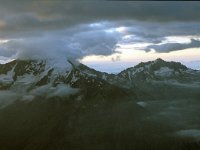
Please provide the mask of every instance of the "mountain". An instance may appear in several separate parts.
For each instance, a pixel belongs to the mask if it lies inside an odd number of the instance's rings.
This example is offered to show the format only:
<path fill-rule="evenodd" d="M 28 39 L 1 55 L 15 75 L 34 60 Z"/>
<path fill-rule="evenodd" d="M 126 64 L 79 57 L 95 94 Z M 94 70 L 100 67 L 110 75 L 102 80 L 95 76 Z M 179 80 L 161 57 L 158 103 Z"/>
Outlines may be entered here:
<path fill-rule="evenodd" d="M 48 60 L 17 60 L 0 66 L 0 77 L 1 81 L 0 100 L 0 123 L 0 131 L 5 130 L 0 133 L 0 149 L 10 150 L 12 149 L 19 150 L 23 150 L 27 149 L 32 150 L 45 150 L 50 149 L 54 150 L 67 149 L 96 149 L 98 145 L 104 145 L 105 141 L 110 141 L 112 144 L 112 133 L 118 131 L 122 132 L 117 128 L 131 123 L 135 120 L 136 124 L 140 118 L 136 118 L 142 115 L 143 109 L 134 102 L 135 96 L 126 91 L 128 90 L 112 84 L 105 80 L 105 77 L 110 75 L 109 74 L 99 72 L 75 61 L 69 60 L 65 62 L 65 67 L 62 67 Z M 89 148 L 87 142 L 87 141 L 91 141 Z"/>
<path fill-rule="evenodd" d="M 178 62 L 167 62 L 159 58 L 160 59 L 154 60 L 156 61 L 151 61 L 144 63 L 143 62 L 139 64 L 134 67 L 129 68 L 119 73 L 118 75 L 120 78 L 124 78 L 130 81 L 135 80 L 145 81 L 152 80 L 167 80 L 171 79 L 178 80 L 186 80 L 193 75 L 198 73 L 197 71 L 190 69 Z"/>
<path fill-rule="evenodd" d="M 190 69 L 178 62 L 167 62 L 159 58 L 154 61 L 144 62 L 140 63 L 134 67 L 129 68 L 121 72 L 117 75 L 118 80 L 119 83 L 123 83 L 123 85 L 127 87 L 136 93 L 137 97 L 141 100 L 154 99 L 169 99 L 180 98 L 178 99 L 185 98 L 193 98 L 197 99 L 200 98 L 200 95 L 198 91 L 200 90 L 200 73 L 199 71 Z"/>
<path fill-rule="evenodd" d="M 117 74 L 110 74 L 97 71 L 73 60 L 59 63 L 52 60 L 16 60 L 9 63 L 0 65 L 0 149 L 5 150 L 62 150 L 66 149 L 71 150 L 91 150 L 96 149 L 115 150 L 128 149 L 169 150 L 199 149 L 200 145 L 196 138 L 196 134 L 192 138 L 187 136 L 190 131 L 198 131 L 200 121 L 199 118 L 199 108 L 200 72 L 188 68 L 177 62 L 166 62 L 158 58 L 157 60 L 139 64 L 134 67 L 129 68 Z M 179 137 L 180 134 L 187 133 L 186 136 Z"/>
<path fill-rule="evenodd" d="M 55 65 L 55 63 L 48 60 L 16 60 L 9 63 L 0 66 L 0 90 L 7 90 L 11 91 L 15 93 L 20 93 L 20 99 L 32 99 L 39 96 L 46 97 L 46 98 L 58 96 L 63 97 L 76 94 L 85 96 L 90 97 L 98 97 L 102 99 L 106 97 L 110 97 L 111 98 L 119 96 L 123 96 L 128 95 L 124 89 L 110 83 L 105 80 L 108 76 L 114 76 L 108 74 L 97 71 L 75 61 L 69 60 L 65 62 L 64 66 Z M 0 97 L 0 99 L 5 99 L 3 98 Z"/>
<path fill-rule="evenodd" d="M 50 60 L 16 60 L 6 64 L 0 66 L 0 89 L 4 90 L 8 89 L 16 91 L 33 93 L 38 91 L 35 89 L 39 89 L 39 93 L 43 93 L 40 91 L 44 91 L 43 95 L 49 92 L 58 93 L 54 91 L 60 91 L 65 85 L 67 88 L 78 89 L 92 89 L 93 93 L 95 91 L 104 90 L 109 87 L 122 89 L 126 88 L 126 89 L 139 84 L 154 83 L 182 84 L 187 83 L 196 83 L 200 81 L 200 72 L 195 70 L 190 69 L 178 62 L 167 62 L 161 59 L 156 60 L 143 63 L 143 62 L 133 67 L 126 69 L 118 74 L 110 74 L 103 72 L 97 71 L 82 64 L 78 62 L 71 60 L 66 61 L 63 66 L 58 65 Z M 24 88 L 18 88 L 22 86 Z"/>
<path fill-rule="evenodd" d="M 77 87 L 82 86 L 81 83 L 77 84 L 75 83 L 79 82 L 83 78 L 88 81 L 88 83 L 92 82 L 90 83 L 98 82 L 98 81 L 95 80 L 98 78 L 97 74 L 102 74 L 81 64 L 75 64 L 75 62 L 72 63 L 71 61 L 66 62 L 66 63 L 68 67 L 61 70 L 62 68 L 57 67 L 53 66 L 48 62 L 50 61 L 36 60 L 16 60 L 14 61 L 4 65 L 0 65 L 1 81 L 1 87 L 2 89 L 7 87 L 10 88 L 14 88 L 14 86 L 18 83 L 22 85 L 29 85 L 29 89 L 31 85 L 38 86 L 42 86 L 48 84 L 52 84 L 52 86 L 63 83 L 68 84 L 71 86 Z M 93 84 L 99 86 L 103 83 L 100 82 L 100 77 L 99 79 L 99 83 L 100 84 L 97 83 Z M 89 81 L 92 80 L 93 78 L 93 81 Z M 93 74 L 91 73 L 94 72 Z"/>

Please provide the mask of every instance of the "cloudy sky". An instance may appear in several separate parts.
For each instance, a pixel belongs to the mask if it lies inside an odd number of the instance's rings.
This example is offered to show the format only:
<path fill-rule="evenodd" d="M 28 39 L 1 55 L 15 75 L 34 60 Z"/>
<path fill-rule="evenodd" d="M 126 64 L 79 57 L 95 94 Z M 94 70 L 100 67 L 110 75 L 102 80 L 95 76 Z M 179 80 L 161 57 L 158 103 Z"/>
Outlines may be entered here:
<path fill-rule="evenodd" d="M 14 59 L 44 59 L 49 58 L 57 60 L 65 60 L 69 58 L 77 59 L 83 63 L 98 70 L 109 72 L 118 72 L 126 68 L 134 65 L 142 61 L 154 60 L 158 57 L 169 61 L 179 61 L 192 68 L 196 69 L 200 69 L 200 2 L 147 2 L 113 1 L 96 0 L 91 1 L 83 0 L 79 1 L 77 0 L 73 1 L 47 0 L 40 1 L 22 0 L 14 1 L 2 1 L 0 5 L 0 63 L 5 63 Z"/>

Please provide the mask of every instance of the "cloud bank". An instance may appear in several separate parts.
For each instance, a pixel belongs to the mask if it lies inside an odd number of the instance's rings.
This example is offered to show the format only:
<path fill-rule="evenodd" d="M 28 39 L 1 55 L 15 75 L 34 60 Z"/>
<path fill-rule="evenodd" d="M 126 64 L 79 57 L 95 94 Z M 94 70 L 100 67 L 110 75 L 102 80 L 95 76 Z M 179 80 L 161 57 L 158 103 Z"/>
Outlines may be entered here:
<path fill-rule="evenodd" d="M 68 58 L 81 59 L 86 56 L 91 55 L 100 55 L 107 56 L 116 53 L 120 53 L 115 49 L 120 45 L 143 45 L 139 47 L 136 46 L 132 48 L 148 52 L 153 49 L 158 53 L 168 52 L 182 49 L 199 47 L 200 25 L 200 3 L 196 2 L 136 2 L 95 1 L 44 1 L 38 2 L 31 0 L 26 1 L 22 0 L 18 1 L 5 1 L 1 3 L 0 8 L 0 62 L 17 58 L 47 58 L 66 59 Z M 186 37 L 187 35 L 191 43 L 183 43 L 177 40 L 172 42 L 164 43 L 164 42 L 168 36 Z M 116 60 L 120 60 L 119 56 Z"/>
<path fill-rule="evenodd" d="M 149 50 L 153 49 L 158 52 L 168 52 L 172 51 L 181 50 L 189 48 L 199 48 L 200 46 L 200 42 L 199 40 L 191 39 L 191 42 L 189 43 L 169 43 L 157 45 L 151 45 L 146 48 L 146 51 L 151 51 Z"/>
<path fill-rule="evenodd" d="M 95 0 L 93 1 L 38 1 L 30 0 L 26 1 L 22 0 L 16 1 L 7 1 L 1 2 L 0 11 L 1 16 L 0 21 L 0 32 L 2 36 L 15 36 L 14 33 L 23 34 L 28 35 L 29 30 L 42 31 L 55 30 L 63 28 L 67 26 L 73 26 L 78 24 L 82 24 L 102 21 L 105 20 L 115 21 L 128 20 L 155 21 L 159 22 L 178 21 L 193 21 L 195 22 L 200 20 L 200 14 L 199 12 L 200 8 L 200 4 L 197 2 L 137 2 L 132 2 L 124 1 L 126 2 L 104 1 Z"/>

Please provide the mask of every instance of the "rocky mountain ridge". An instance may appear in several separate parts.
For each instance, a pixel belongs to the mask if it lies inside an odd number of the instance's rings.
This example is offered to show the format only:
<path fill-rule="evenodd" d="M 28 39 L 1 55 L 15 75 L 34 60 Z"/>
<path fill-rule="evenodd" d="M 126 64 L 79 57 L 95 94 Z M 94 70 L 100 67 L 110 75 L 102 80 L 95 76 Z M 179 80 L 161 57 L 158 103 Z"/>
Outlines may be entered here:
<path fill-rule="evenodd" d="M 69 60 L 66 62 L 67 66 L 68 66 L 66 70 L 60 71 L 54 66 L 49 65 L 47 61 L 41 60 L 40 61 L 34 60 L 16 60 L 6 64 L 0 66 L 0 89 L 4 89 L 15 88 L 15 86 L 20 84 L 24 86 L 28 90 L 37 86 L 43 86 L 49 84 L 53 86 L 57 86 L 59 84 L 63 84 L 68 85 L 71 87 L 78 88 L 90 83 L 91 86 L 100 87 L 104 84 L 116 84 L 122 82 L 127 82 L 132 83 L 136 82 L 159 81 L 171 80 L 182 81 L 197 80 L 200 74 L 198 71 L 190 69 L 180 63 L 176 62 L 167 62 L 161 59 L 157 59 L 157 60 L 144 63 L 143 62 L 133 67 L 124 70 L 117 74 L 110 74 L 103 72 L 97 71 L 82 64 L 74 61 Z"/>

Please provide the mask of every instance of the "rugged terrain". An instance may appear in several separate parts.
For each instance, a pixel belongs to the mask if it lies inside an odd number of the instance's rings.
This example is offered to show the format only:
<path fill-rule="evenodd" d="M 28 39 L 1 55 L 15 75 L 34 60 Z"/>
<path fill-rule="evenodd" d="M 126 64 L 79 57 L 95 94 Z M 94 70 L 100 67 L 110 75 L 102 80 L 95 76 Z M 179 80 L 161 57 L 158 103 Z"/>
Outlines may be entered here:
<path fill-rule="evenodd" d="M 200 106 L 200 71 L 190 69 L 178 62 L 167 62 L 161 59 L 138 64 L 134 67 L 129 68 L 117 74 L 111 74 L 97 71 L 73 60 L 69 60 L 64 64 L 58 64 L 51 60 L 16 60 L 9 63 L 0 65 L 0 149 L 5 150 L 59 150 L 70 149 L 74 150 L 79 149 L 109 149 L 120 150 L 124 149 L 171 150 L 186 150 L 190 149 L 195 150 L 200 148 L 200 114 L 199 110 Z"/>

